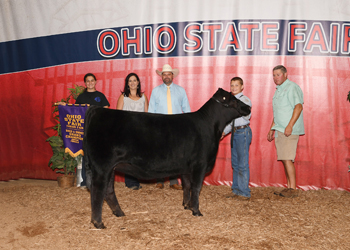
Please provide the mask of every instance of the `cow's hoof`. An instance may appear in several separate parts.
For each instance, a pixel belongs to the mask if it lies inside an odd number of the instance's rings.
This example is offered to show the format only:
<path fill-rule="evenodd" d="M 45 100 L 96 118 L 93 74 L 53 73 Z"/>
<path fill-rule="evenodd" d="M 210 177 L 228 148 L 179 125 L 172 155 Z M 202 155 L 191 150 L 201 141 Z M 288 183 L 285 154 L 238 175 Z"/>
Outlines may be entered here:
<path fill-rule="evenodd" d="M 192 212 L 193 216 L 203 216 L 199 210 L 198 212 L 192 211 Z"/>
<path fill-rule="evenodd" d="M 184 205 L 184 209 L 186 210 L 190 210 L 190 209 L 189 205 Z"/>
<path fill-rule="evenodd" d="M 104 222 L 99 223 L 91 221 L 94 225 L 96 227 L 94 228 L 101 229 L 105 229 L 106 228 L 103 223 Z"/>
<path fill-rule="evenodd" d="M 120 210 L 121 211 L 114 211 L 113 214 L 117 217 L 121 217 L 125 216 L 124 212 Z"/>

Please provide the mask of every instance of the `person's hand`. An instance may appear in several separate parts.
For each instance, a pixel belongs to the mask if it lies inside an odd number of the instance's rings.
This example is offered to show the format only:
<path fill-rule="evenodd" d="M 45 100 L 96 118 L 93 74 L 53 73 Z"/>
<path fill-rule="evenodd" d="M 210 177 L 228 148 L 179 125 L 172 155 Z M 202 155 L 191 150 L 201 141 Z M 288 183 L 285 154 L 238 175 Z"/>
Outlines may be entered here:
<path fill-rule="evenodd" d="M 221 138 L 219 139 L 222 140 L 223 139 L 225 135 L 223 131 Z"/>
<path fill-rule="evenodd" d="M 271 130 L 268 132 L 267 139 L 270 143 L 274 138 L 274 130 Z"/>
<path fill-rule="evenodd" d="M 285 129 L 284 134 L 286 137 L 290 136 L 292 133 L 292 126 L 288 125 Z"/>
<path fill-rule="evenodd" d="M 60 105 L 66 106 L 65 105 L 67 104 L 64 102 L 60 102 L 62 101 L 58 102 L 55 104 Z"/>

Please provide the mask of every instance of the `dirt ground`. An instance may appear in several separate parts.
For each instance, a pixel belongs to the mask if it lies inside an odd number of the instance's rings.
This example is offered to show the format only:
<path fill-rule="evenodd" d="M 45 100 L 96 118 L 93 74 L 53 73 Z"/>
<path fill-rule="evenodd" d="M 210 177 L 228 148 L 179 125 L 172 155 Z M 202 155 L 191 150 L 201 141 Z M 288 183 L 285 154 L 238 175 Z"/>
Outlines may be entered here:
<path fill-rule="evenodd" d="M 224 197 L 231 192 L 229 186 L 203 186 L 200 196 L 200 210 L 204 216 L 196 217 L 182 207 L 182 191 L 168 189 L 168 185 L 162 190 L 156 189 L 154 184 L 142 184 L 143 188 L 137 191 L 126 189 L 123 183 L 116 183 L 115 188 L 118 200 L 126 216 L 119 218 L 114 216 L 105 202 L 103 208 L 103 221 L 107 229 L 97 231 L 90 222 L 90 192 L 77 188 L 59 188 L 56 181 L 28 180 L 17 180 L 19 181 L 0 182 L 0 249 L 168 249 L 328 249 L 350 249 L 350 193 L 345 191 L 324 190 L 312 191 L 299 191 L 299 198 L 289 199 L 273 195 L 274 191 L 282 189 L 273 187 L 259 188 L 252 188 L 252 198 L 248 201 L 238 201 Z"/>

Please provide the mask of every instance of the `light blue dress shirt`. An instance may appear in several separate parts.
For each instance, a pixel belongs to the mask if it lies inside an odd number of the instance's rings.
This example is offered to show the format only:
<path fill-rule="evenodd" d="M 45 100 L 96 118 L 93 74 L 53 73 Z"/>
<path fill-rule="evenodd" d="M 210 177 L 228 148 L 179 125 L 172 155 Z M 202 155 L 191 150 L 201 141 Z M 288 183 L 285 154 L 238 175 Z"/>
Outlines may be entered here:
<path fill-rule="evenodd" d="M 250 124 L 251 113 L 247 116 L 241 117 L 234 120 L 235 122 L 234 127 L 242 126 Z M 246 96 L 244 96 L 242 92 L 241 92 L 234 96 L 238 99 L 244 103 L 250 106 L 251 107 L 252 105 L 251 100 Z M 232 123 L 234 122 L 231 122 L 225 127 L 224 132 L 225 135 L 231 132 L 232 130 Z"/>
<path fill-rule="evenodd" d="M 167 101 L 167 85 L 163 83 L 153 89 L 150 98 L 148 112 L 153 113 L 164 114 L 168 114 Z M 191 112 L 189 102 L 184 88 L 171 82 L 170 87 L 172 110 L 173 114 L 178 114 Z"/>

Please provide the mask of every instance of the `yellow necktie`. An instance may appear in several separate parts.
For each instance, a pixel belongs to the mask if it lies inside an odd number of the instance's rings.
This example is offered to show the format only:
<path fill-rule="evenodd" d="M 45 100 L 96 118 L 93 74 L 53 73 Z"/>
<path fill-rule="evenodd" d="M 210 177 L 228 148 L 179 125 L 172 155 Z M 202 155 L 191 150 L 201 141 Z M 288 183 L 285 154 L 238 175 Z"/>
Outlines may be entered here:
<path fill-rule="evenodd" d="M 172 111 L 171 96 L 170 90 L 170 86 L 167 86 L 167 102 L 168 114 L 173 114 Z"/>

